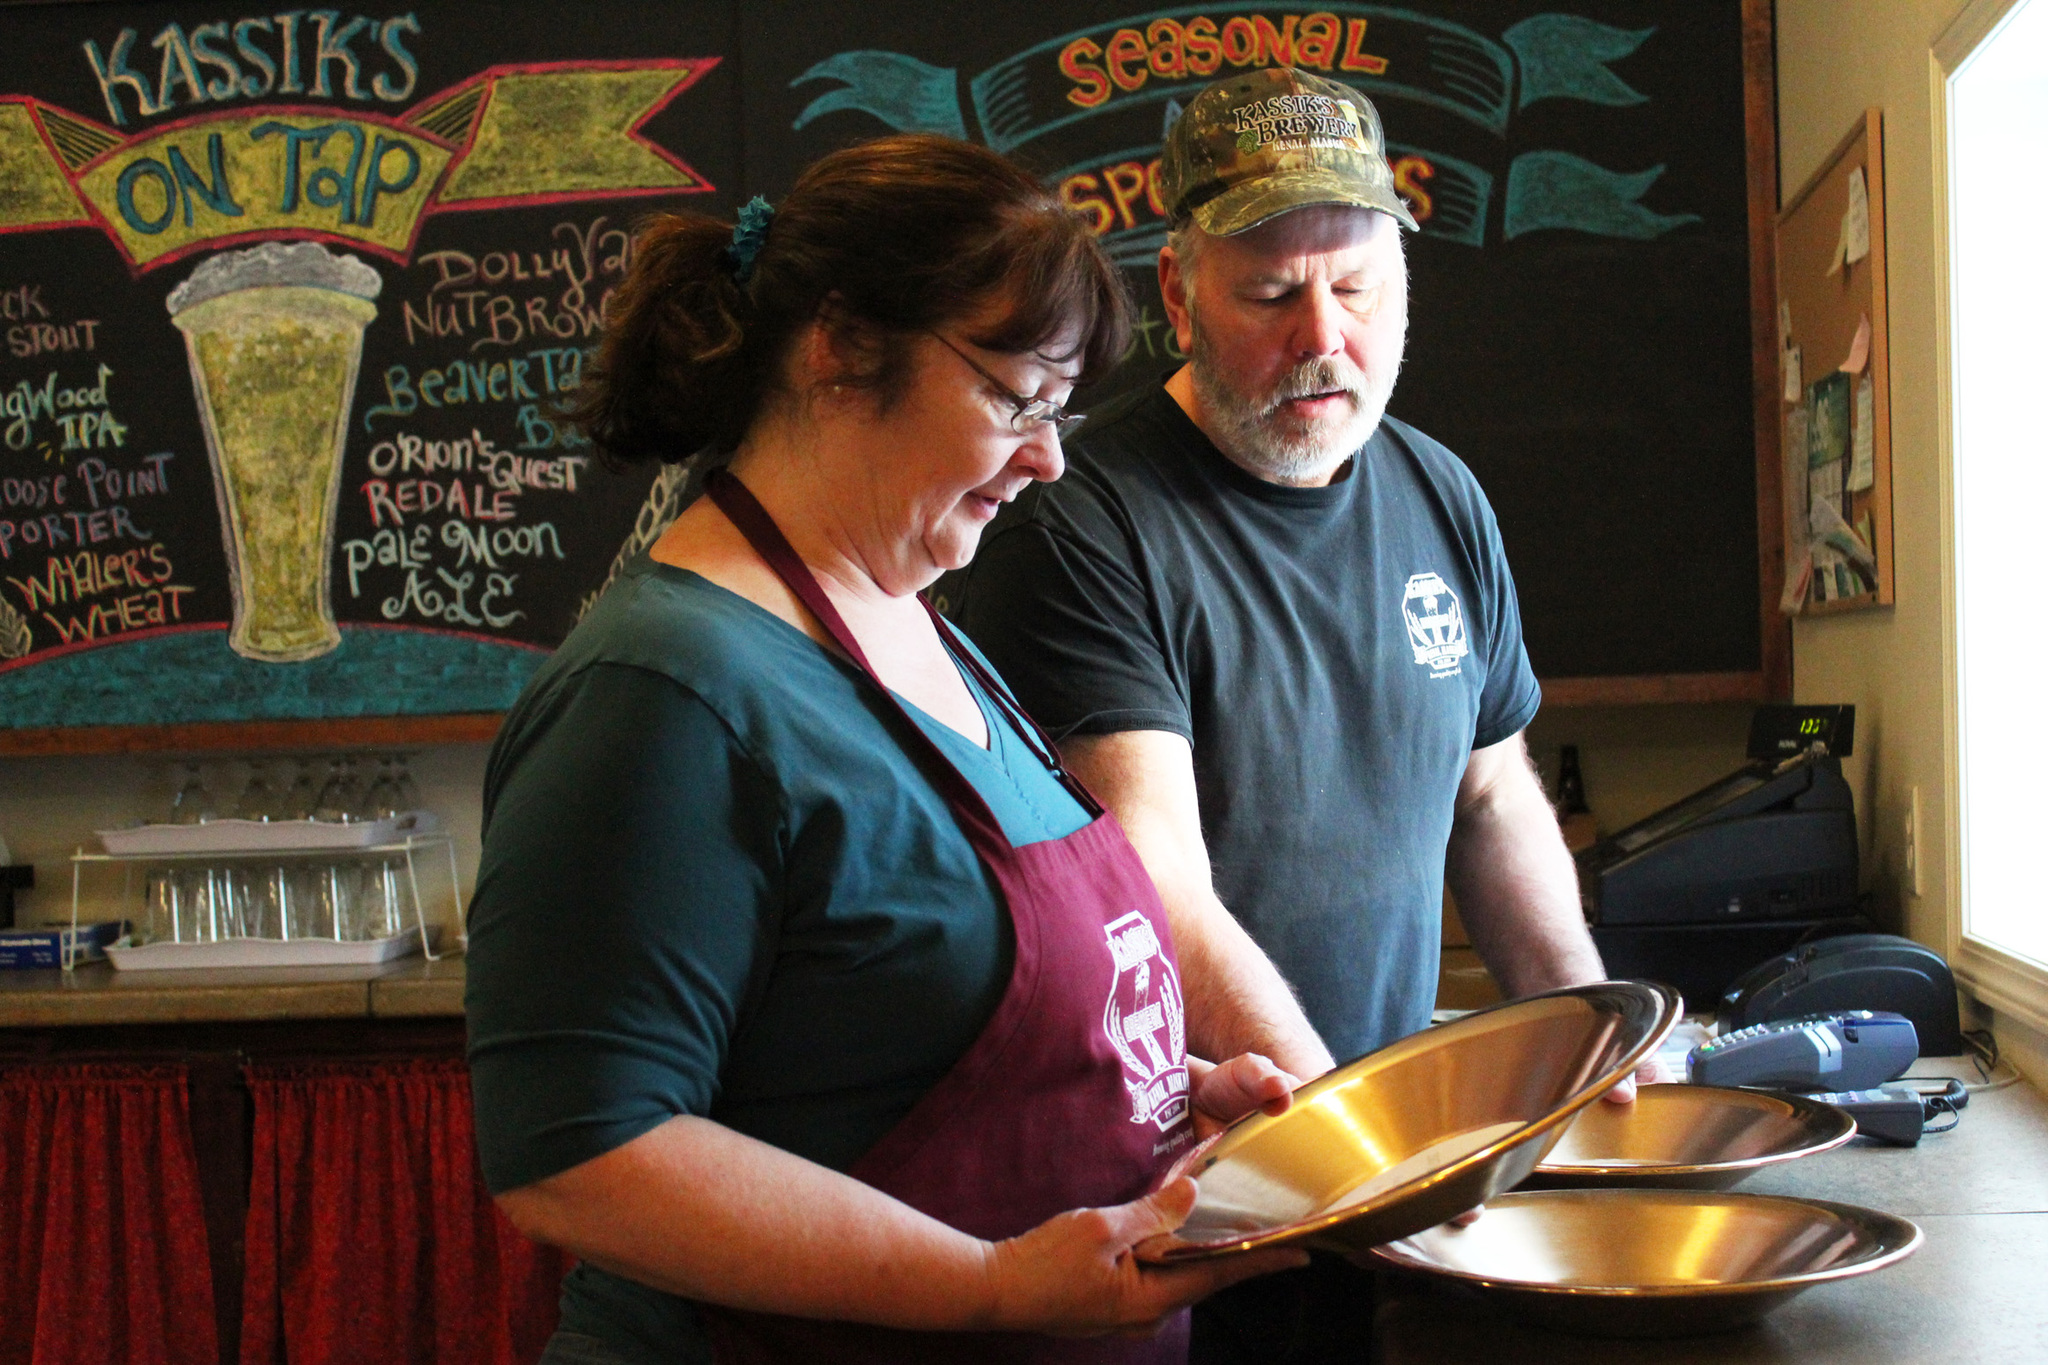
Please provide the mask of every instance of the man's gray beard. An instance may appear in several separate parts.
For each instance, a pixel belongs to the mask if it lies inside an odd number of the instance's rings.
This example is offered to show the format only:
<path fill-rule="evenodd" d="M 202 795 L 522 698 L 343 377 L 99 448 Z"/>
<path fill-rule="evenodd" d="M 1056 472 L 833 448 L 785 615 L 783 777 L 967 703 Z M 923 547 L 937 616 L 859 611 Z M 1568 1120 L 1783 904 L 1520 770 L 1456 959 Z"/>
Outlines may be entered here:
<path fill-rule="evenodd" d="M 1307 361 L 1291 370 L 1265 395 L 1248 395 L 1236 387 L 1222 369 L 1196 321 L 1190 358 L 1192 379 L 1211 438 L 1234 460 L 1277 482 L 1295 484 L 1321 480 L 1365 444 L 1380 423 L 1395 386 L 1399 368 L 1377 381 L 1351 364 L 1325 357 Z M 1352 417 L 1333 428 L 1307 429 L 1281 416 L 1280 405 L 1288 399 L 1342 389 L 1351 395 Z"/>

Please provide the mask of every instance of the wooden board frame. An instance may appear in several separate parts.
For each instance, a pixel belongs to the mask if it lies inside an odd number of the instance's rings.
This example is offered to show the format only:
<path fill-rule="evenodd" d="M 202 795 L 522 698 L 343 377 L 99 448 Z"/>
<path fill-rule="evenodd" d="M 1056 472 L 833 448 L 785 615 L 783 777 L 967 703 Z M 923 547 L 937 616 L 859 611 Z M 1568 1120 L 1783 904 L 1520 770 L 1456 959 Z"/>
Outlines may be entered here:
<path fill-rule="evenodd" d="M 495 737 L 504 717 L 497 713 L 463 713 L 446 715 L 209 722 L 148 726 L 143 725 L 0 730 L 0 757 L 81 754 L 151 753 L 170 755 L 209 753 L 266 753 L 276 751 L 366 748 L 392 749 L 430 744 L 487 743 Z"/>
<path fill-rule="evenodd" d="M 1802 274 L 1789 282 L 1781 269 L 1776 297 L 1791 304 L 1793 341 L 1801 345 L 1806 378 L 1833 370 L 1832 360 L 1848 353 L 1860 317 L 1868 316 L 1871 328 L 1865 369 L 1873 388 L 1873 485 L 1861 496 L 1863 511 L 1870 518 L 1877 577 L 1876 590 L 1823 602 L 1805 601 L 1800 614 L 1815 616 L 1895 604 L 1895 591 L 1890 424 L 1882 110 L 1871 106 L 1836 145 L 1816 171 L 1787 202 L 1777 218 L 1778 260 L 1782 267 L 1789 259 Z M 1869 255 L 1832 276 L 1815 273 L 1815 256 L 1831 249 L 1817 243 L 1832 239 L 1842 212 L 1845 177 L 1855 167 L 1864 171 L 1869 203 Z M 1782 431 L 1786 405 L 1781 391 L 1773 405 L 1774 423 Z M 1780 527 L 1773 535 L 1782 556 L 1786 532 L 1781 508 Z M 1783 460 L 1804 460 L 1804 453 L 1787 451 Z M 1781 465 L 1779 490 L 1791 472 Z"/>
<path fill-rule="evenodd" d="M 1782 542 L 1781 429 L 1776 322 L 1776 225 L 1779 182 L 1773 0 L 1741 0 L 1746 147 L 1759 585 L 1759 668 L 1753 672 L 1543 678 L 1544 700 L 1552 706 L 1574 706 L 1783 700 L 1792 696 L 1791 624 L 1778 610 L 1785 566 Z"/>
<path fill-rule="evenodd" d="M 1544 678 L 1545 699 L 1554 706 L 1763 701 L 1791 696 L 1791 638 L 1789 621 L 1776 609 L 1784 573 L 1776 307 L 1775 229 L 1778 182 L 1773 0 L 1742 0 L 1741 6 L 1751 298 L 1759 586 L 1759 667 L 1756 671 Z M 271 749 L 376 747 L 488 741 L 504 718 L 496 713 L 280 721 L 247 721 L 0 731 L 0 757 L 26 755 L 266 751 Z M 1873 239 L 1881 195 L 1873 181 Z M 1 9 L 28 0 L 0 0 Z M 1889 509 L 1887 501 L 1886 554 L 1889 549 Z M 1888 403 L 1881 385 L 1877 402 Z"/>

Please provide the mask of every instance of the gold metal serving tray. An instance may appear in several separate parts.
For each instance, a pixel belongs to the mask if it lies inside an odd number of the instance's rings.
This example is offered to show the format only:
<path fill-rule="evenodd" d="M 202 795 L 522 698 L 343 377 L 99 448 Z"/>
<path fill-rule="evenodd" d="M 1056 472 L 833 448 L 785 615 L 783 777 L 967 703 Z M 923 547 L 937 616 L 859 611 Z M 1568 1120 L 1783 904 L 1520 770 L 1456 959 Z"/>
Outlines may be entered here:
<path fill-rule="evenodd" d="M 1838 1108 L 1803 1096 L 1682 1084 L 1662 1084 L 1642 1087 L 1634 1104 L 1600 1104 L 1584 1108 L 1521 1188 L 1525 1189 L 1653 1186 L 1710 1190 L 1730 1188 L 1761 1168 L 1830 1150 L 1849 1141 L 1857 1132 L 1853 1118 Z"/>
<path fill-rule="evenodd" d="M 1660 1337 L 1722 1331 L 1748 1324 L 1814 1285 L 1875 1271 L 1904 1259 L 1919 1246 L 1923 1234 L 1912 1222 L 1880 1212 L 1828 1201 L 1708 1191 L 1628 1189 L 1515 1192 L 1490 1201 L 1482 1217 L 1464 1229 L 1439 1225 L 1375 1250 L 1384 1265 L 1446 1278 L 1474 1288 L 1515 1315 L 1555 1330 L 1601 1336 Z"/>
<path fill-rule="evenodd" d="M 1354 1254 L 1433 1225 L 1489 1200 L 1526 1177 L 1577 1113 L 1631 1073 L 1675 1025 L 1683 1004 L 1675 990 L 1655 983 L 1623 981 L 1568 988 L 1478 1011 L 1382 1048 L 1300 1088 L 1286 1114 L 1243 1118 L 1184 1159 L 1178 1169 L 1197 1178 L 1200 1192 L 1194 1211 L 1178 1231 L 1139 1246 L 1140 1258 L 1161 1263 L 1224 1255 L 1277 1244 L 1300 1243 Z"/>

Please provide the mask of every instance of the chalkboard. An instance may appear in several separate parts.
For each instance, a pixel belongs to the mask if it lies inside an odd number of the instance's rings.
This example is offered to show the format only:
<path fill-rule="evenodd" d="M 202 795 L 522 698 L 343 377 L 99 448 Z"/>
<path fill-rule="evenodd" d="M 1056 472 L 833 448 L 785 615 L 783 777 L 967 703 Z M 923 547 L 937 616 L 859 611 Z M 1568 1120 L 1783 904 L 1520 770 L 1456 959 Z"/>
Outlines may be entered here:
<path fill-rule="evenodd" d="M 1137 352 L 1102 393 L 1153 381 L 1181 363 L 1159 301 L 1154 261 L 1165 232 L 1154 176 L 1165 124 L 1215 74 L 1287 59 L 1357 85 L 1380 108 L 1399 185 L 1422 225 L 1409 251 L 1412 301 L 1408 357 L 1390 410 L 1445 442 L 1471 465 L 1496 506 L 1518 585 L 1532 660 L 1553 701 L 1760 698 L 1789 688 L 1787 629 L 1774 613 L 1780 552 L 1776 521 L 1759 537 L 1759 496 L 1776 493 L 1776 408 L 1756 372 L 1759 315 L 1771 312 L 1771 216 L 1776 198 L 1768 0 L 1450 0 L 1405 6 L 1218 4 L 1144 10 L 1087 0 L 975 8 L 971 22 L 935 22 L 933 6 L 900 2 L 821 8 L 797 24 L 779 7 L 750 7 L 742 22 L 750 188 L 774 197 L 814 155 L 879 127 L 921 128 L 978 138 L 1032 165 L 1096 222 L 1140 293 Z"/>
<path fill-rule="evenodd" d="M 947 131 L 1017 155 L 1094 222 L 1141 296 L 1134 354 L 1101 392 L 1153 381 L 1179 362 L 1150 279 L 1163 229 L 1153 176 L 1165 123 L 1212 74 L 1288 60 L 1354 82 L 1377 100 L 1416 216 L 1410 354 L 1393 409 L 1462 453 L 1493 496 L 1518 575 L 1532 656 L 1556 695 L 1640 696 L 1646 678 L 1675 694 L 1758 695 L 1772 685 L 1759 567 L 1751 305 L 1758 138 L 1768 153 L 1768 37 L 1761 0 L 1360 5 L 1294 10 L 1245 3 L 1134 12 L 1097 0 L 1017 6 L 521 3 L 369 14 L 96 3 L 7 5 L 0 56 L 0 750 L 482 734 L 632 548 L 645 542 L 679 503 L 675 477 L 605 471 L 551 409 L 588 360 L 605 294 L 631 259 L 630 226 L 645 212 L 777 197 L 819 152 L 894 128 Z"/>

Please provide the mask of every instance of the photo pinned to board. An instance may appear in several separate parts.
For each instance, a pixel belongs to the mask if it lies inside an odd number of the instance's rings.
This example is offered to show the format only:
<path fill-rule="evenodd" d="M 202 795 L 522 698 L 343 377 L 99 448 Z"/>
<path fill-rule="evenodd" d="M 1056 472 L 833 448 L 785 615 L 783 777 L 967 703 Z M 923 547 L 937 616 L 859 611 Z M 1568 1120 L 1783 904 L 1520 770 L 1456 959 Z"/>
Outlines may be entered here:
<path fill-rule="evenodd" d="M 1836 370 L 1816 381 L 1808 390 L 1808 465 L 1813 468 L 1840 461 L 1847 451 L 1850 413 L 1850 378 Z"/>
<path fill-rule="evenodd" d="M 1793 340 L 1791 307 L 1789 301 L 1781 300 L 1779 306 L 1779 345 L 1782 381 L 1782 398 L 1784 402 L 1796 404 L 1801 401 L 1803 393 L 1802 350 Z"/>
<path fill-rule="evenodd" d="M 1807 507 L 1809 489 L 1807 460 L 1791 456 L 1796 452 L 1803 455 L 1807 447 L 1808 409 L 1796 394 L 1785 409 L 1781 448 L 1788 456 L 1781 460 L 1785 567 L 1778 610 L 1787 615 L 1798 615 L 1806 600 L 1813 574 Z"/>
<path fill-rule="evenodd" d="M 1844 458 L 1848 451 L 1850 408 L 1849 377 L 1837 371 L 1827 374 L 1809 388 L 1807 405 L 1808 509 L 1825 504 L 1840 518 L 1844 488 Z"/>
<path fill-rule="evenodd" d="M 1867 373 L 1859 376 L 1855 388 L 1850 466 L 1844 488 L 1850 492 L 1860 492 L 1873 488 L 1875 481 L 1875 398 L 1873 381 Z"/>
<path fill-rule="evenodd" d="M 1870 216 L 1868 190 L 1864 170 L 1859 165 L 1849 172 L 1846 189 L 1847 204 L 1841 217 L 1834 254 L 1826 273 L 1831 276 L 1866 258 L 1870 252 Z"/>

